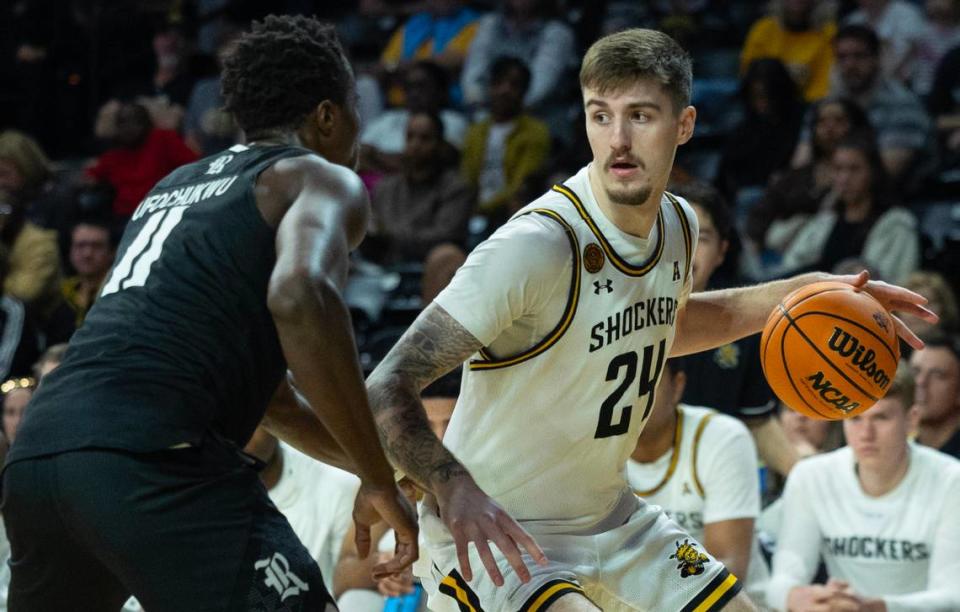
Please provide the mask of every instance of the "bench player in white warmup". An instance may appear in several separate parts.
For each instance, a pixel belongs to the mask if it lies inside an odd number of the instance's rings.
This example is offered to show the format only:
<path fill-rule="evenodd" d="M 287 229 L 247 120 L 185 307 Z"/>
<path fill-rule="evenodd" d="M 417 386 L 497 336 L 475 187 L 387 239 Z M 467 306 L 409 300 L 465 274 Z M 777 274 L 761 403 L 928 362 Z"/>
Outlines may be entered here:
<path fill-rule="evenodd" d="M 743 580 L 746 591 L 755 603 L 762 603 L 769 574 L 755 535 L 754 525 L 761 506 L 757 451 L 750 430 L 738 419 L 711 409 L 680 404 L 687 377 L 684 368 L 684 357 L 667 361 L 656 391 L 654 407 L 627 465 L 627 480 L 636 493 L 647 503 L 661 506 L 675 522 L 699 542 L 734 575 Z"/>
<path fill-rule="evenodd" d="M 690 267 L 698 224 L 690 206 L 664 192 L 677 147 L 692 137 L 696 112 L 689 104 L 692 75 L 690 57 L 668 36 L 650 30 L 630 30 L 604 37 L 587 50 L 580 76 L 593 163 L 522 210 L 472 253 L 446 290 L 425 309 L 368 380 L 368 391 L 384 443 L 394 464 L 428 492 L 421 513 L 424 561 L 417 570 L 430 594 L 430 609 L 504 611 L 675 610 L 753 609 L 734 577 L 660 510 L 640 504 L 625 480 L 624 467 L 653 404 L 653 393 L 667 357 L 706 350 L 760 330 L 771 309 L 791 290 L 828 276 L 817 274 L 755 287 L 690 295 Z M 431 433 L 418 396 L 423 386 L 467 360 L 459 399 L 442 445 Z M 865 288 L 890 307 L 935 320 L 915 293 L 871 282 Z M 868 282 L 863 275 L 836 278 L 859 286 Z M 901 331 L 916 344 L 920 342 L 901 325 Z"/>

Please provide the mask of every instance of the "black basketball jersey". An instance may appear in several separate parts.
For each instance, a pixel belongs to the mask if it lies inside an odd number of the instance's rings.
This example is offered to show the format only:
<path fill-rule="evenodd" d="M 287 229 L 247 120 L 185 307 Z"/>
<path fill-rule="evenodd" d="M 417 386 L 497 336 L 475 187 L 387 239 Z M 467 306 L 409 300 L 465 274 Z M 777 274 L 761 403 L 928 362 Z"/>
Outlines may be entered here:
<path fill-rule="evenodd" d="M 7 461 L 89 447 L 152 451 L 186 442 L 197 445 L 207 431 L 244 445 L 259 422 L 286 368 L 277 333 L 267 306 L 267 286 L 275 261 L 275 229 L 268 226 L 257 208 L 253 191 L 258 175 L 279 159 L 311 153 L 295 146 L 238 146 L 178 169 L 160 181 L 139 205 L 126 228 L 114 265 L 91 311 L 72 339 L 63 363 L 44 380 L 31 403 Z"/>

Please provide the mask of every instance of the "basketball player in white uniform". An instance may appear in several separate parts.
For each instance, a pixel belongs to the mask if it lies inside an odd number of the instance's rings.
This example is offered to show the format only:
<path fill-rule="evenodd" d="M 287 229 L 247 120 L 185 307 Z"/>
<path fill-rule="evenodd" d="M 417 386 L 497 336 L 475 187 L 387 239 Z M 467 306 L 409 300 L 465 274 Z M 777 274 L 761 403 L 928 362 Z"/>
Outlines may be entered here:
<path fill-rule="evenodd" d="M 652 406 L 654 390 L 667 356 L 706 350 L 760 330 L 771 309 L 790 291 L 813 281 L 832 278 L 865 287 L 883 303 L 935 320 L 916 294 L 857 276 L 837 277 L 816 274 L 750 288 L 689 295 L 690 259 L 697 233 L 696 221 L 688 205 L 664 193 L 677 147 L 692 136 L 696 112 L 689 104 L 692 75 L 689 57 L 670 37 L 651 30 L 629 30 L 602 38 L 586 53 L 580 75 L 593 163 L 525 208 L 472 254 L 445 291 L 418 318 L 367 381 L 382 438 L 395 466 L 430 494 L 421 513 L 424 560 L 418 567 L 433 609 L 512 611 L 658 610 L 753 610 L 735 578 L 662 512 L 640 505 L 625 479 L 625 464 Z M 442 444 L 432 435 L 419 398 L 419 390 L 463 361 L 466 365 L 459 401 Z"/>
<path fill-rule="evenodd" d="M 745 589 L 754 602 L 762 605 L 769 573 L 754 532 L 754 523 L 760 511 L 760 496 L 757 452 L 750 432 L 740 420 L 710 409 L 679 404 L 679 399 L 683 396 L 686 378 L 682 359 L 669 359 L 656 391 L 655 407 L 627 464 L 627 480 L 636 493 L 647 503 L 662 507 L 672 519 L 726 566 L 731 573 L 743 579 Z"/>
<path fill-rule="evenodd" d="M 789 475 L 784 494 L 783 523 L 773 563 L 773 572 L 768 589 L 768 603 L 777 609 L 803 612 L 810 609 L 901 612 L 954 612 L 960 609 L 960 519 L 956 516 L 960 505 L 960 461 L 932 449 L 908 442 L 908 435 L 918 427 L 919 411 L 913 405 L 913 382 L 905 364 L 901 364 L 888 395 L 866 413 L 843 422 L 849 446 L 801 461 Z M 831 581 L 826 585 L 809 585 L 822 554 Z"/>

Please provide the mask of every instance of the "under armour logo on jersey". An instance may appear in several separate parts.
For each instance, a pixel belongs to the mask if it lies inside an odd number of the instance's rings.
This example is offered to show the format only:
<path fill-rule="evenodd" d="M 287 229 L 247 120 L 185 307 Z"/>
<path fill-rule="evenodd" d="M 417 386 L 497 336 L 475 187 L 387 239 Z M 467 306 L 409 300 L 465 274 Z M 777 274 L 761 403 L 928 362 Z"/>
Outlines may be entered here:
<path fill-rule="evenodd" d="M 679 267 L 679 263 L 676 259 L 673 263 L 673 281 L 675 282 L 681 280 L 681 276 Z"/>
<path fill-rule="evenodd" d="M 272 557 L 256 561 L 254 566 L 256 570 L 264 569 L 266 574 L 264 585 L 276 589 L 282 601 L 290 597 L 297 596 L 303 591 L 309 591 L 309 585 L 303 581 L 290 570 L 290 565 L 285 556 L 279 553 L 274 553 Z"/>
<path fill-rule="evenodd" d="M 210 164 L 205 174 L 214 175 L 221 173 L 224 169 L 226 165 L 234 159 L 234 155 L 224 155 L 219 157 Z"/>
<path fill-rule="evenodd" d="M 604 285 L 599 281 L 593 281 L 594 289 L 594 293 L 599 295 L 602 288 L 608 293 L 613 292 L 612 284 L 612 280 L 606 279 Z"/>

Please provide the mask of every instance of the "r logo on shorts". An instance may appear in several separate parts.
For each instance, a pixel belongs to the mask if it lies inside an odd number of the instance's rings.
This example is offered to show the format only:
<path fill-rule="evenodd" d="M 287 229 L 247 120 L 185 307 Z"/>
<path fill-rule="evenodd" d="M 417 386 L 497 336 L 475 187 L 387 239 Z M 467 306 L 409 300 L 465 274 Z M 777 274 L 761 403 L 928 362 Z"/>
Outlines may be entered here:
<path fill-rule="evenodd" d="M 294 597 L 305 591 L 309 591 L 309 585 L 290 570 L 290 565 L 285 556 L 279 553 L 274 553 L 272 557 L 256 561 L 254 565 L 255 570 L 265 569 L 266 577 L 263 584 L 276 590 L 280 596 L 281 601 L 285 601 L 289 597 Z"/>

